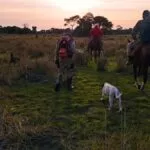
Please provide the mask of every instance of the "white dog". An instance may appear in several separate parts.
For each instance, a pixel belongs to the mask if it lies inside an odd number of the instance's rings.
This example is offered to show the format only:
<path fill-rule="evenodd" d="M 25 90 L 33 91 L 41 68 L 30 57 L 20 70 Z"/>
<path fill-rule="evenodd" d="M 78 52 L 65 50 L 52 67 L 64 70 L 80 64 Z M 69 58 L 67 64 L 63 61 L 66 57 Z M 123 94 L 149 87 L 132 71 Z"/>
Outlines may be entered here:
<path fill-rule="evenodd" d="M 105 95 L 109 97 L 109 108 L 107 109 L 111 110 L 112 108 L 114 99 L 118 99 L 119 107 L 119 111 L 122 111 L 122 99 L 121 98 L 122 94 L 118 89 L 118 88 L 108 83 L 104 83 L 103 87 L 102 88 L 102 96 L 101 100 L 103 100 L 103 98 Z"/>

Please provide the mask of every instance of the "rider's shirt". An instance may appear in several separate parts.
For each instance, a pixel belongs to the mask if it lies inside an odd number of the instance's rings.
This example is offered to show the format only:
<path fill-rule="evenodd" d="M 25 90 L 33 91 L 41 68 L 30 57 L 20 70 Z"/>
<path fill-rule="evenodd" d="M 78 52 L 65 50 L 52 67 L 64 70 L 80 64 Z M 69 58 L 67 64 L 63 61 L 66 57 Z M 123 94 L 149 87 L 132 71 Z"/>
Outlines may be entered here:
<path fill-rule="evenodd" d="M 141 31 L 140 35 L 141 37 L 141 41 L 144 43 L 150 43 L 150 17 L 146 18 L 146 19 L 142 21 L 141 27 Z"/>
<path fill-rule="evenodd" d="M 132 33 L 133 39 L 137 40 L 136 39 L 137 34 L 138 35 L 138 39 L 143 43 L 150 43 L 150 16 L 149 18 L 141 20 L 138 21 L 133 29 Z"/>
<path fill-rule="evenodd" d="M 90 31 L 90 35 L 93 37 L 99 38 L 103 36 L 103 32 L 100 28 L 96 27 L 94 28 Z"/>

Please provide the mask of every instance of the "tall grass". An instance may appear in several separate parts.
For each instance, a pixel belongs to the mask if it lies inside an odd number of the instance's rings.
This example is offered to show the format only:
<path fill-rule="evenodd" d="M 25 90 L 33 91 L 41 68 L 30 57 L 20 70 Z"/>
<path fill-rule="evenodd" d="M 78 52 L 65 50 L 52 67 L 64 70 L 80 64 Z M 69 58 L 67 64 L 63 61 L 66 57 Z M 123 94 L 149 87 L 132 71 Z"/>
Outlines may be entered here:
<path fill-rule="evenodd" d="M 48 75 L 51 79 L 55 76 L 57 71 L 54 62 L 54 54 L 55 46 L 54 39 L 48 39 L 50 38 L 45 39 L 39 38 L 38 40 L 34 38 L 30 37 L 26 38 L 17 36 L 13 38 L 8 36 L 9 37 L 5 36 L 3 40 L 1 38 L 1 46 L 0 53 L 1 51 L 0 60 L 0 65 L 1 69 L 0 76 L 0 81 L 2 84 L 6 84 L 10 85 L 14 83 L 19 79 L 27 74 L 43 74 Z M 10 59 L 10 52 L 14 53 L 15 58 L 16 56 L 20 58 L 20 62 L 17 62 L 17 64 L 11 64 L 9 63 Z M 6 41 L 10 41 L 8 45 L 6 45 Z"/>
<path fill-rule="evenodd" d="M 97 66 L 97 71 L 106 71 L 107 67 L 107 58 L 105 57 L 101 57 L 98 59 Z"/>
<path fill-rule="evenodd" d="M 0 86 L 0 141 L 0 149 L 44 149 L 44 145 L 48 145 L 47 149 L 51 149 L 54 145 L 54 149 L 79 150 L 103 150 L 107 148 L 110 150 L 118 150 L 122 148 L 123 144 L 129 150 L 148 150 L 150 146 L 150 137 L 147 131 L 149 131 L 149 121 L 147 117 L 149 106 L 149 97 L 137 92 L 137 90 L 130 85 L 132 77 L 120 73 L 125 71 L 126 71 L 125 61 L 126 59 L 126 52 L 125 48 L 126 42 L 126 38 L 119 36 L 108 36 L 104 37 L 104 49 L 106 58 L 100 58 L 97 68 L 100 72 L 96 72 L 94 68 L 88 68 L 89 58 L 85 52 L 88 40 L 87 38 L 77 38 L 77 48 L 82 50 L 75 55 L 74 61 L 79 70 L 75 82 L 75 89 L 70 94 L 64 90 L 57 94 L 54 92 L 52 82 L 48 82 L 47 84 L 41 84 L 29 83 L 34 79 L 40 77 L 42 80 L 49 79 L 53 80 L 57 73 L 57 69 L 54 63 L 55 51 L 55 43 L 59 37 L 54 37 L 48 36 L 44 37 L 40 36 L 36 38 L 32 36 L 2 36 L 0 39 Z M 120 114 L 113 112 L 108 114 L 108 130 L 105 137 L 105 124 L 103 115 L 105 110 L 99 100 L 100 96 L 99 89 L 99 83 L 104 83 L 105 81 L 109 81 L 120 86 L 124 94 L 124 99 L 127 99 L 127 124 L 132 126 L 132 123 L 136 124 L 138 117 L 140 122 L 140 128 L 136 127 L 132 129 L 128 126 L 123 135 L 120 131 Z M 21 59 L 15 64 L 9 64 L 10 52 Z M 110 59 L 116 68 L 110 72 L 102 72 L 103 71 L 108 69 Z M 16 84 L 19 80 L 27 80 L 27 86 Z M 121 76 L 116 76 L 116 71 L 119 72 Z M 140 116 L 137 114 L 141 111 Z M 8 85 L 15 85 L 13 86 L 6 86 Z"/>
<path fill-rule="evenodd" d="M 116 53 L 116 64 L 117 62 L 116 71 L 119 72 L 123 72 L 127 71 L 126 60 L 127 62 L 126 55 L 126 50 L 124 49 L 120 49 L 122 50 L 118 50 Z"/>

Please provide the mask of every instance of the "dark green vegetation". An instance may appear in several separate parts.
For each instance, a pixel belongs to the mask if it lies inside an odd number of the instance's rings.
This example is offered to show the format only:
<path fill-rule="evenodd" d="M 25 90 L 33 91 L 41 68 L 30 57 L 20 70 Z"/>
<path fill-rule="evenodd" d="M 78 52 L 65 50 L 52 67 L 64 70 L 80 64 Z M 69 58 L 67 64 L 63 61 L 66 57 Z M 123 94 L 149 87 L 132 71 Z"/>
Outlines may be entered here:
<path fill-rule="evenodd" d="M 78 37 L 82 37 L 89 36 L 89 32 L 92 26 L 93 25 L 97 23 L 101 25 L 105 34 L 110 35 L 122 35 L 131 34 L 132 30 L 132 28 L 126 29 L 119 25 L 116 28 L 118 29 L 112 29 L 113 25 L 114 26 L 112 22 L 105 16 L 95 16 L 90 12 L 89 12 L 82 16 L 80 16 L 76 14 L 68 18 L 64 18 L 64 26 L 68 26 L 69 27 L 64 29 L 60 28 L 52 28 L 47 30 L 43 29 L 39 31 L 37 31 L 37 27 L 36 26 L 32 26 L 32 30 L 31 27 L 30 29 L 28 24 L 23 24 L 23 27 L 11 26 L 1 26 L 0 24 L 0 34 L 13 34 L 28 35 L 35 34 L 35 35 L 37 39 L 39 34 L 40 35 L 44 34 L 45 37 L 47 33 L 48 34 L 62 34 L 65 32 L 72 32 L 73 30 L 73 35 Z"/>
<path fill-rule="evenodd" d="M 141 92 L 135 88 L 133 84 L 132 71 L 127 69 L 122 72 L 118 71 L 115 56 L 120 55 L 123 57 L 122 49 L 115 55 L 109 48 L 110 51 L 106 53 L 109 57 L 107 67 L 105 72 L 97 72 L 95 63 L 91 62 L 86 66 L 77 67 L 77 72 L 74 80 L 75 90 L 69 93 L 64 87 L 58 94 L 53 91 L 54 81 L 50 80 L 47 82 L 30 82 L 22 79 L 16 82 L 18 84 L 6 85 L 3 84 L 0 88 L 0 97 L 1 111 L 0 122 L 1 120 L 0 129 L 0 143 L 1 149 L 7 148 L 8 149 L 31 149 L 56 150 L 60 149 L 73 150 L 118 150 L 122 149 L 131 150 L 148 150 L 150 146 L 150 112 L 149 114 L 150 106 L 150 86 L 149 81 L 146 87 L 145 92 Z M 100 86 L 105 81 L 109 82 L 120 88 L 123 93 L 123 102 L 124 112 L 118 114 L 118 103 L 115 101 L 113 112 L 106 111 L 106 107 L 108 100 L 105 101 L 105 106 L 100 100 L 101 95 Z M 115 49 L 112 42 L 111 46 Z M 108 38 L 105 42 L 109 42 Z M 122 45 L 117 45 L 119 46 L 122 48 Z"/>

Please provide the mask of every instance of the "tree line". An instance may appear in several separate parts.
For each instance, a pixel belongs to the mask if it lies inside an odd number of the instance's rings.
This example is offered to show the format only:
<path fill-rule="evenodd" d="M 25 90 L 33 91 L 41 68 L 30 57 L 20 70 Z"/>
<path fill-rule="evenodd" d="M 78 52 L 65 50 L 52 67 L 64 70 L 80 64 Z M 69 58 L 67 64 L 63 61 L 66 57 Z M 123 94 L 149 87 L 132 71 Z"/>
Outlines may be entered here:
<path fill-rule="evenodd" d="M 25 34 L 32 33 L 32 30 L 28 28 L 22 28 L 15 26 L 8 26 L 4 27 L 0 26 L 0 33 L 9 34 Z"/>
<path fill-rule="evenodd" d="M 65 29 L 55 28 L 51 28 L 47 30 L 43 30 L 37 31 L 37 27 L 36 26 L 32 26 L 32 29 L 29 28 L 28 24 L 24 24 L 22 28 L 20 27 L 14 26 L 10 26 L 4 27 L 0 26 L 0 33 L 9 34 L 30 34 L 34 33 L 39 34 L 61 34 L 65 32 L 73 32 L 71 33 L 75 36 L 88 36 L 90 30 L 94 24 L 99 24 L 103 30 L 104 32 L 104 34 L 129 34 L 132 32 L 132 28 L 127 29 L 123 29 L 119 24 L 116 29 L 112 29 L 113 27 L 113 23 L 107 18 L 103 16 L 95 16 L 90 12 L 89 12 L 82 16 L 76 15 L 64 19 L 65 24 L 64 22 Z"/>
<path fill-rule="evenodd" d="M 90 12 L 86 13 L 83 17 L 81 17 L 78 15 L 71 16 L 70 18 L 66 18 L 64 19 L 65 23 L 64 25 L 70 27 L 72 31 L 75 36 L 88 36 L 89 34 L 90 29 L 91 29 L 94 24 L 99 24 L 104 32 L 104 34 L 130 34 L 132 32 L 132 28 L 127 29 L 123 29 L 123 27 L 119 25 L 115 28 L 117 29 L 112 29 L 113 27 L 113 23 L 107 18 L 103 16 L 95 16 Z"/>
<path fill-rule="evenodd" d="M 65 32 L 71 32 L 71 29 L 67 28 L 66 29 L 52 28 L 47 30 L 43 30 L 37 31 L 37 29 L 34 25 L 31 30 L 29 27 L 23 27 L 23 28 L 15 26 L 8 26 L 4 27 L 0 26 L 0 34 L 36 34 L 34 33 L 39 34 L 54 34 L 52 33 L 57 34 L 61 34 Z"/>

